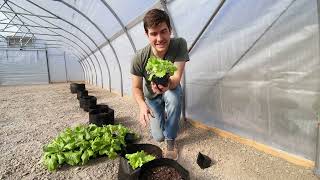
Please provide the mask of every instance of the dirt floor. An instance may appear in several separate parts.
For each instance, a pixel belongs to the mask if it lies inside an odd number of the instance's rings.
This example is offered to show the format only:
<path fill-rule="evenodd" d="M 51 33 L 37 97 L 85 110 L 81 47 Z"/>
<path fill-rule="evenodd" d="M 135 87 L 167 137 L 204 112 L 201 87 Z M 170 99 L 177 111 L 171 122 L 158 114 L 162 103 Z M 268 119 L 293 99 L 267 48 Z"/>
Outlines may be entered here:
<path fill-rule="evenodd" d="M 68 127 L 76 125 L 80 123 L 88 123 L 88 114 L 79 108 L 79 104 L 75 94 L 71 94 L 69 88 L 69 84 L 52 84 L 50 85 L 16 86 L 0 86 L 0 179 L 104 179 L 108 180 L 117 179 L 119 159 L 113 160 L 102 158 L 91 160 L 87 165 L 75 167 L 68 166 L 64 166 L 55 172 L 49 173 L 40 162 L 42 154 L 42 146 L 47 143 L 61 131 Z M 291 164 L 281 159 L 258 151 L 254 149 L 230 140 L 219 137 L 210 132 L 194 128 L 185 122 L 179 135 L 178 144 L 180 148 L 180 154 L 178 162 L 189 171 L 192 179 L 210 180 L 217 179 L 286 179 L 308 180 L 318 179 L 311 170 Z M 132 99 L 114 94 L 100 88 L 91 86 L 87 86 L 90 95 L 94 95 L 98 98 L 98 103 L 105 103 L 115 110 L 115 114 L 116 122 L 122 123 L 142 136 L 141 142 L 156 144 L 163 148 L 164 144 L 153 141 L 150 137 L 149 131 L 141 127 L 137 122 L 138 108 Z M 196 163 L 196 158 L 199 151 L 215 160 L 215 163 L 209 168 L 202 170 Z"/>

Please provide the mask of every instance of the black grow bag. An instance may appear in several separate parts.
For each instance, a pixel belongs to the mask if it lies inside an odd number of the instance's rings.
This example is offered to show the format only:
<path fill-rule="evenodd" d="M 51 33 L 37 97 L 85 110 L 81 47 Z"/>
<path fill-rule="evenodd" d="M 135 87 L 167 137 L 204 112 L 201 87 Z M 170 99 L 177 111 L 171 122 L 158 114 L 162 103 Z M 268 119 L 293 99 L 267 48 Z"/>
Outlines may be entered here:
<path fill-rule="evenodd" d="M 127 159 L 125 158 L 125 154 L 130 154 L 143 150 L 148 154 L 155 156 L 157 158 L 162 158 L 162 150 L 157 146 L 150 144 L 128 144 L 122 151 L 120 154 L 120 160 L 118 174 L 118 180 L 138 180 L 138 176 L 139 178 L 141 168 L 136 168 L 138 169 L 133 170 Z"/>
<path fill-rule="evenodd" d="M 84 97 L 80 98 L 80 108 L 83 108 L 84 110 L 84 111 L 88 112 L 90 108 L 94 108 L 96 107 L 97 99 L 95 96 L 82 96 Z"/>
<path fill-rule="evenodd" d="M 85 84 L 71 83 L 70 86 L 71 93 L 75 94 L 76 93 L 79 91 L 84 91 L 85 89 Z"/>
<path fill-rule="evenodd" d="M 109 112 L 109 106 L 105 104 L 98 104 L 93 108 L 89 108 L 89 112 L 92 110 L 98 110 L 99 113 L 105 113 Z"/>
<path fill-rule="evenodd" d="M 90 109 L 89 114 L 89 123 L 94 124 L 101 127 L 101 126 L 110 124 L 113 125 L 114 123 L 114 110 L 110 108 L 104 109 L 100 110 L 102 109 L 96 108 L 98 109 Z M 98 104 L 96 107 L 99 106 Z"/>
<path fill-rule="evenodd" d="M 139 180 L 147 180 L 154 174 L 151 172 L 157 168 L 163 167 L 164 168 L 168 168 L 172 169 L 174 173 L 170 174 L 166 174 L 164 173 L 169 173 L 163 169 L 161 169 L 165 172 L 163 173 L 166 177 L 165 179 L 163 176 L 158 179 L 164 180 L 167 179 L 173 179 L 174 175 L 175 174 L 179 175 L 175 177 L 181 177 L 178 179 L 188 180 L 190 179 L 189 172 L 184 168 L 177 162 L 175 160 L 164 158 L 159 158 L 161 159 L 156 159 L 152 161 L 148 162 L 142 166 L 138 177 Z M 158 171 L 157 171 L 157 173 L 162 173 Z"/>
<path fill-rule="evenodd" d="M 88 96 L 88 91 L 86 90 L 80 91 L 82 90 L 78 90 L 77 93 L 77 98 L 79 101 L 81 97 Z"/>
<path fill-rule="evenodd" d="M 132 144 L 136 142 L 137 140 L 137 138 L 135 134 L 133 133 L 127 133 L 125 136 L 125 140 L 126 144 Z"/>

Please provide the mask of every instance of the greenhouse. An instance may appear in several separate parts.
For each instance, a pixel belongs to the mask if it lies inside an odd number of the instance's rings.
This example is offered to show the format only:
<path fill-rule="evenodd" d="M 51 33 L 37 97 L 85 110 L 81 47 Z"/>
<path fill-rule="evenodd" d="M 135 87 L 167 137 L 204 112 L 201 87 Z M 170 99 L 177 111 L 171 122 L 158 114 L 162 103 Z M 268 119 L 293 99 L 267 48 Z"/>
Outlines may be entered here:
<path fill-rule="evenodd" d="M 319 19 L 320 5 L 319 0 L 198 0 L 89 0 L 0 0 L 0 154 L 0 179 L 205 179 L 318 179 L 320 175 L 320 88 Z M 156 82 L 149 71 L 153 68 L 159 70 L 158 63 L 166 63 L 168 71 L 160 75 L 168 78 L 165 84 Z M 162 135 L 161 141 L 155 137 L 154 121 Z M 157 100 L 161 100 L 161 108 L 153 109 Z M 159 117 L 164 120 L 155 121 Z"/>

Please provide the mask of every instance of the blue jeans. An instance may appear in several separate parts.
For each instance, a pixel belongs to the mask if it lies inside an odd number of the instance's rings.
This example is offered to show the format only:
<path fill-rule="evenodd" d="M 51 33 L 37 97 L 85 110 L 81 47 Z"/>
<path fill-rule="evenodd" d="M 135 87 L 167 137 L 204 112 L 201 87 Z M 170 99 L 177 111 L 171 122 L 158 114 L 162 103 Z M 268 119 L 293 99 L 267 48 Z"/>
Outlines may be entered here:
<path fill-rule="evenodd" d="M 179 129 L 179 123 L 181 112 L 182 90 L 181 86 L 179 84 L 175 89 L 169 90 L 153 99 L 146 98 L 146 101 L 153 113 L 154 117 L 150 119 L 150 123 L 151 133 L 154 139 L 159 142 L 165 139 L 173 140 L 177 137 L 177 133 Z"/>

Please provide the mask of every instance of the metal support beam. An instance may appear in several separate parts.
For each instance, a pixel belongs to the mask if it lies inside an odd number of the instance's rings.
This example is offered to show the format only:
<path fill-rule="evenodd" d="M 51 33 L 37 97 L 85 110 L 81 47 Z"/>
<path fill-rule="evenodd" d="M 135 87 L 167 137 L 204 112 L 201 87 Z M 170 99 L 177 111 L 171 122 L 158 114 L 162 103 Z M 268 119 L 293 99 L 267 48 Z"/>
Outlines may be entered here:
<path fill-rule="evenodd" d="M 29 42 L 34 36 L 34 33 L 27 41 L 24 45 L 25 47 Z"/>
<path fill-rule="evenodd" d="M 90 40 L 98 49 L 104 60 L 105 62 L 106 60 L 103 54 L 96 43 L 90 36 L 77 26 L 61 17 L 58 16 L 44 8 L 37 4 L 36 4 L 33 2 L 29 0 L 25 0 L 28 2 L 41 9 L 45 11 L 51 15 L 67 23 L 75 28 L 81 32 L 88 38 L 90 39 Z M 102 80 L 103 78 L 102 71 L 102 69 L 99 61 L 96 57 L 98 65 L 98 66 L 100 70 L 101 78 Z M 102 81 L 102 89 L 103 87 L 103 80 Z M 111 78 L 109 78 L 109 81 L 111 81 Z M 109 88 L 111 92 L 111 87 L 109 87 Z M 97 81 L 97 77 L 96 75 L 96 79 Z M 96 55 L 94 54 L 93 54 L 94 56 Z"/>
<path fill-rule="evenodd" d="M 0 30 L 4 31 L 6 29 L 16 16 L 15 14 L 10 20 L 8 24 L 2 29 Z"/>
<path fill-rule="evenodd" d="M 82 64 L 83 68 L 84 68 L 85 74 L 84 73 L 85 77 L 85 80 L 89 79 L 87 80 L 90 81 L 89 72 L 88 74 L 88 69 L 85 64 L 85 63 L 80 60 L 82 59 L 79 59 L 79 63 Z"/>
<path fill-rule="evenodd" d="M 186 78 L 185 73 L 183 73 L 182 78 L 182 104 L 181 108 L 182 114 L 182 118 L 185 122 L 186 120 Z M 176 29 L 170 13 L 167 7 L 166 1 L 164 0 L 160 0 L 161 5 L 164 10 L 168 15 L 170 20 L 170 23 L 174 37 L 178 37 L 177 31 Z"/>
<path fill-rule="evenodd" d="M 44 21 L 49 24 L 59 28 L 63 31 L 66 32 L 71 35 L 77 39 L 83 44 L 92 52 L 92 51 L 88 45 L 82 41 L 79 37 L 68 31 L 54 24 L 47 20 L 40 17 L 38 18 Z M 61 36 L 70 41 L 80 48 L 89 58 L 93 65 L 93 60 L 91 58 L 83 48 L 77 43 L 68 38 L 65 37 L 61 35 Z M 10 3 L 23 10 L 29 13 L 32 13 L 20 6 L 12 2 L 10 2 Z M 38 25 L 40 25 L 40 24 L 22 15 L 19 15 L 24 18 L 25 18 L 34 23 Z M 48 31 L 53 32 L 57 34 L 60 34 L 52 30 L 48 29 L 47 29 Z M 93 70 L 94 68 L 95 72 L 97 72 L 95 66 L 93 66 Z M 89 66 L 91 70 L 91 72 L 93 72 L 91 68 L 91 66 Z M 96 85 L 97 83 L 97 77 L 96 79 Z M 92 85 L 93 83 L 93 78 L 92 80 Z M 96 59 L 97 60 L 96 56 L 94 56 Z M 50 41 L 50 40 L 46 40 L 46 41 Z M 53 40 L 51 40 L 51 41 L 55 41 Z M 88 64 L 90 65 L 89 62 Z"/>
<path fill-rule="evenodd" d="M 129 25 L 125 26 L 126 29 L 130 29 L 137 25 L 138 24 L 143 20 L 144 14 L 144 13 L 140 16 L 139 16 L 135 19 L 129 23 L 127 24 Z M 122 29 L 121 30 L 117 32 L 112 36 L 111 36 L 109 40 L 111 41 L 109 42 L 111 42 L 116 39 L 120 36 L 125 33 Z M 152 8 L 160 8 L 162 7 L 160 2 L 157 2 L 156 4 L 151 7 Z M 103 43 L 98 47 L 101 49 L 109 44 L 108 42 L 105 42 Z M 96 49 L 92 52 L 94 53 L 98 51 L 98 49 Z"/>
<path fill-rule="evenodd" d="M 18 33 L 22 26 L 20 26 L 17 30 L 11 37 L 16 37 L 14 36 Z"/>
<path fill-rule="evenodd" d="M 26 1 L 41 9 L 52 15 L 57 18 L 67 23 L 83 33 L 87 38 L 89 38 L 92 43 L 97 47 L 96 43 L 94 43 L 96 42 L 82 30 L 81 29 L 70 22 L 58 16 L 53 13 L 52 13 L 44 8 L 36 4 L 29 0 Z M 94 53 L 94 57 L 96 58 L 98 65 L 99 68 L 101 73 L 102 73 L 101 66 L 97 58 Z M 25 9 L 17 5 L 11 1 L 8 0 L 8 2 L 11 2 L 9 3 L 16 5 L 14 6 L 20 7 L 20 8 L 25 10 Z M 97 75 L 96 77 L 96 85 L 97 83 Z M 65 32 L 67 32 L 73 35 L 73 34 L 67 31 Z M 95 70 L 95 67 L 93 63 L 92 63 L 94 68 Z M 101 54 L 103 53 L 99 50 Z M 41 18 L 40 16 L 39 18 Z M 56 24 L 55 26 L 57 26 Z"/>
<path fill-rule="evenodd" d="M 51 82 L 50 73 L 49 62 L 48 58 L 48 54 L 47 50 L 45 50 L 46 57 L 47 67 L 48 75 L 48 79 L 49 83 L 48 81 L 49 85 Z"/>
<path fill-rule="evenodd" d="M 12 9 L 10 5 L 9 5 L 7 0 L 5 0 L 5 2 L 8 7 L 10 11 L 14 12 L 15 15 L 13 16 L 16 16 L 19 21 L 20 19 L 20 21 L 23 25 L 24 23 L 15 12 L 13 9 L 13 7 Z M 29 28 L 27 26 L 26 29 L 30 32 L 31 32 Z M 5 15 L 8 19 L 8 17 L 4 12 L 3 15 Z"/>
<path fill-rule="evenodd" d="M 22 27 L 21 25 L 14 33 L 11 37 L 13 37 L 11 38 L 15 37 L 16 34 L 20 32 L 19 31 Z M 17 19 L 21 21 L 22 22 L 22 24 L 24 24 L 23 21 L 22 21 L 21 20 L 18 16 L 18 15 L 15 14 L 12 18 L 12 21 L 16 16 L 17 18 Z M 22 39 L 21 37 L 19 41 L 21 47 L 22 45 L 22 41 L 21 43 Z M 13 11 L 13 10 L 8 4 L 6 5 L 10 8 L 9 9 Z M 9 16 L 3 13 L 3 14 L 7 19 L 8 17 Z M 30 29 L 26 28 L 28 31 L 29 33 L 30 31 Z M 15 38 L 14 40 L 14 44 L 16 44 Z M 25 35 L 28 33 L 26 33 L 22 36 L 25 37 Z M 34 36 L 34 34 L 31 35 Z M 5 2 L 6 4 L 6 1 Z M 10 22 L 9 23 L 10 25 Z"/>
<path fill-rule="evenodd" d="M 60 29 L 62 28 L 52 27 L 46 26 L 42 26 L 28 25 L 24 24 L 12 23 L 2 23 L 0 19 L 0 24 L 7 24 L 15 26 L 19 26 L 34 27 L 38 28 L 53 29 Z"/>
<path fill-rule="evenodd" d="M 46 18 L 55 19 L 59 19 L 55 17 L 41 15 L 37 14 L 33 14 L 23 13 L 9 11 L 1 10 L 0 8 L 0 12 L 4 13 L 13 14 L 21 15 L 28 16 L 39 17 Z"/>
<path fill-rule="evenodd" d="M 78 62 L 80 66 L 82 69 L 84 77 L 83 76 L 85 83 L 86 81 L 86 73 L 84 68 L 81 62 L 80 63 L 80 59 L 79 58 Z"/>
<path fill-rule="evenodd" d="M 320 127 L 319 116 L 317 112 L 318 117 L 317 118 L 318 123 L 317 124 L 317 133 L 316 140 L 315 157 L 315 166 L 313 171 L 315 175 L 319 178 L 320 176 Z M 318 24 L 317 29 L 318 27 L 318 32 L 320 32 L 320 26 L 319 28 L 320 22 L 320 0 L 317 0 L 317 12 L 318 20 Z M 318 42 L 320 42 L 320 38 L 318 36 Z M 320 58 L 318 54 L 318 59 Z"/>
<path fill-rule="evenodd" d="M 17 32 L 17 33 L 33 34 L 37 35 L 52 36 L 60 36 L 62 35 L 52 34 L 47 34 L 43 33 L 45 34 L 39 33 L 25 32 Z M 16 33 L 16 32 L 17 31 L 11 31 L 3 30 L 5 31 L 1 30 L 0 31 L 1 32 Z"/>
<path fill-rule="evenodd" d="M 68 84 L 68 74 L 67 69 L 66 58 L 66 54 L 64 50 L 64 57 L 65 71 L 66 81 Z"/>
<path fill-rule="evenodd" d="M 104 33 L 93 21 L 80 11 L 71 5 L 63 1 L 57 1 L 61 3 L 62 3 L 68 7 L 75 11 L 89 21 L 104 37 L 106 41 L 109 41 L 105 34 Z M 109 77 L 111 77 L 109 66 L 103 53 L 101 53 L 101 54 L 103 58 L 106 65 Z M 103 87 L 103 80 L 102 69 L 101 71 L 101 79 L 102 89 Z M 121 67 L 119 68 L 120 72 L 121 80 L 121 85 L 123 84 L 122 81 L 122 76 Z M 119 65 L 120 65 L 118 58 L 114 50 L 114 54 Z M 111 92 L 111 79 L 109 79 L 109 88 Z M 121 93 L 123 93 L 123 91 L 121 88 Z M 98 50 L 101 52 L 100 49 Z"/>
<path fill-rule="evenodd" d="M 122 28 L 123 32 L 125 33 L 128 38 L 133 49 L 136 54 L 136 50 L 137 51 L 132 39 L 132 38 L 128 32 L 125 26 L 119 17 L 111 7 L 105 0 L 101 0 L 101 1 L 114 16 Z"/>
<path fill-rule="evenodd" d="M 4 1 L 4 2 L 0 7 L 0 11 L 1 9 L 6 3 L 6 1 Z"/>

